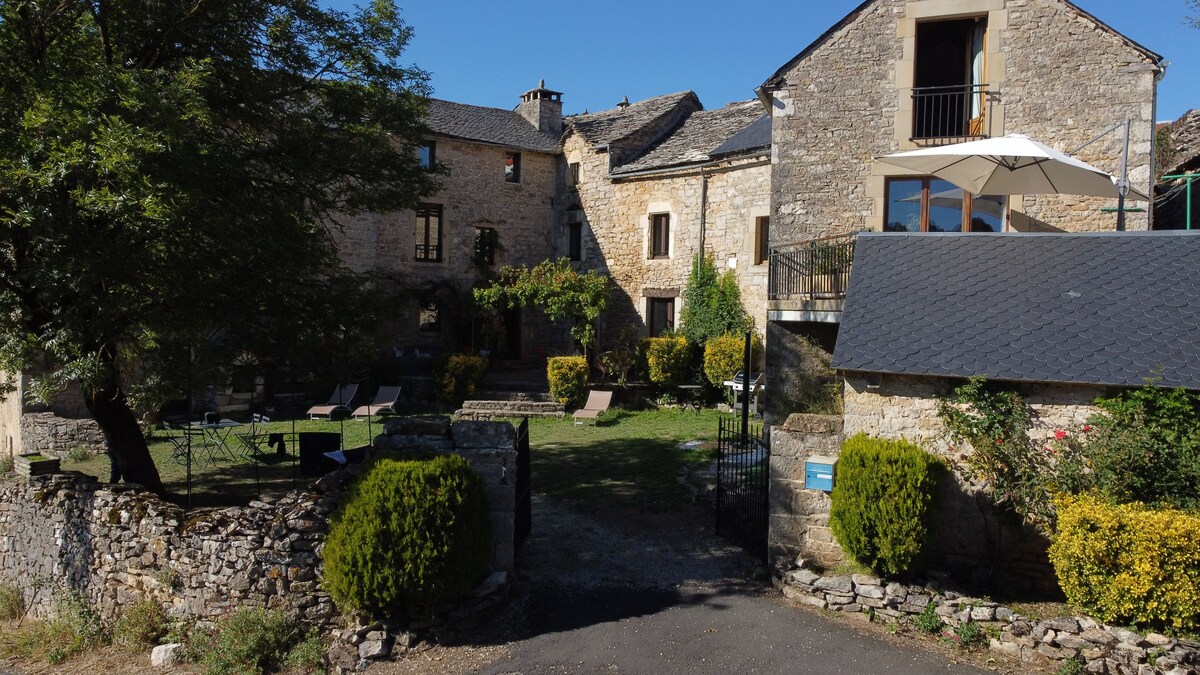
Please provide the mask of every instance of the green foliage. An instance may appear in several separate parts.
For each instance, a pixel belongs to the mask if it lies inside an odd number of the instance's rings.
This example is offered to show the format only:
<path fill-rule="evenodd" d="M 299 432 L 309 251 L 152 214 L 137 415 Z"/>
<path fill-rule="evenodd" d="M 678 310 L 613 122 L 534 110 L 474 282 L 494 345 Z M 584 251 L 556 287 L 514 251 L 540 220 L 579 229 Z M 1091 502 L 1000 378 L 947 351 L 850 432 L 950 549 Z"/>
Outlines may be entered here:
<path fill-rule="evenodd" d="M 85 461 L 91 458 L 94 453 L 86 444 L 76 444 L 70 448 L 67 455 L 67 459 L 71 462 L 77 463 Z"/>
<path fill-rule="evenodd" d="M 831 367 L 832 355 L 810 338 L 798 335 L 793 344 L 797 362 L 789 368 L 785 386 L 778 387 L 773 395 L 784 411 L 802 413 L 840 415 L 842 411 L 843 388 L 842 379 Z"/>
<path fill-rule="evenodd" d="M 1200 494 L 1195 489 L 1200 483 L 1200 396 L 1181 389 L 1166 389 L 1148 384 L 1141 388 L 1125 391 L 1115 397 L 1096 401 L 1102 412 L 1091 417 L 1087 426 L 1078 433 L 1060 432 L 1055 449 L 1059 457 L 1056 467 L 1059 483 L 1071 493 L 1096 492 L 1117 503 L 1140 502 L 1163 507 L 1200 511 Z"/>
<path fill-rule="evenodd" d="M 159 644 L 158 640 L 165 635 L 167 627 L 167 618 L 165 612 L 158 603 L 148 599 L 144 599 L 124 609 L 113 627 L 112 636 L 113 643 L 132 651 L 142 651 Z"/>
<path fill-rule="evenodd" d="M 325 641 L 319 631 L 313 627 L 304 639 L 289 650 L 284 661 L 284 667 L 290 671 L 298 671 L 302 673 L 309 673 L 324 672 L 323 665 L 324 656 L 327 649 Z"/>
<path fill-rule="evenodd" d="M 1084 663 L 1077 657 L 1072 657 L 1062 663 L 1056 672 L 1056 675 L 1083 675 L 1085 672 Z"/>
<path fill-rule="evenodd" d="M 14 461 L 15 462 L 13 455 L 9 454 L 6 454 L 0 457 L 0 475 L 12 473 L 15 467 Z"/>
<path fill-rule="evenodd" d="M 988 638 L 978 622 L 968 620 L 954 627 L 952 634 L 952 640 L 959 647 L 963 649 L 969 649 L 983 644 Z"/>
<path fill-rule="evenodd" d="M 1009 504 L 1025 521 L 1048 531 L 1053 525 L 1054 511 L 1050 486 L 1044 479 L 1047 473 L 1047 457 L 1028 436 L 1033 424 L 1033 414 L 1020 395 L 981 377 L 971 377 L 967 383 L 955 389 L 951 396 L 938 400 L 938 412 L 953 441 L 970 443 L 974 451 L 967 456 L 967 463 L 976 475 L 988 481 L 992 496 L 998 504 Z"/>
<path fill-rule="evenodd" d="M 59 589 L 55 594 L 52 618 L 44 622 L 41 632 L 48 636 L 54 636 L 46 641 L 51 647 L 47 654 L 47 659 L 52 663 L 59 663 L 76 654 L 106 643 L 108 639 L 98 615 L 82 596 L 74 592 Z"/>
<path fill-rule="evenodd" d="M 645 339 L 648 377 L 653 384 L 663 388 L 670 388 L 685 382 L 689 374 L 692 355 L 691 346 L 686 338 L 681 335 L 650 338 Z"/>
<path fill-rule="evenodd" d="M 714 387 L 721 387 L 723 382 L 730 380 L 744 367 L 745 335 L 734 335 L 730 334 L 711 339 L 704 344 L 703 365 L 706 378 Z M 752 363 L 756 361 L 761 354 L 762 346 L 761 341 L 755 333 L 751 341 L 751 353 Z"/>
<path fill-rule="evenodd" d="M 586 347 L 595 345 L 595 324 L 600 314 L 606 307 L 612 282 L 610 278 L 593 270 L 581 274 L 574 270 L 566 257 L 556 261 L 546 260 L 532 268 L 505 267 L 500 270 L 496 282 L 487 288 L 474 289 L 475 302 L 481 307 L 494 310 L 502 307 L 533 306 L 541 308 L 551 320 L 567 319 L 572 322 L 571 336 Z"/>
<path fill-rule="evenodd" d="M 474 396 L 478 385 L 482 379 L 487 369 L 487 361 L 484 357 L 476 355 L 453 354 L 446 359 L 437 376 L 438 389 L 437 396 L 444 403 L 454 405 L 460 404 L 466 399 Z"/>
<path fill-rule="evenodd" d="M 568 406 L 578 407 L 582 402 L 587 392 L 588 366 L 585 358 L 578 356 L 552 357 L 547 360 L 547 374 L 550 394 L 553 399 Z"/>
<path fill-rule="evenodd" d="M 944 621 L 936 612 L 936 607 L 935 603 L 931 601 L 925 607 L 921 613 L 914 618 L 913 625 L 917 630 L 926 633 L 936 635 L 940 634 L 945 625 Z"/>
<path fill-rule="evenodd" d="M 753 321 L 743 307 L 735 273 L 732 269 L 718 275 L 711 255 L 697 256 L 698 265 L 694 265 L 683 294 L 683 305 L 680 316 L 680 327 L 678 332 L 694 345 L 705 345 L 709 340 L 728 334 L 742 334 L 753 328 Z"/>
<path fill-rule="evenodd" d="M 1136 503 L 1113 506 L 1095 497 L 1061 497 L 1058 506 L 1058 531 L 1048 552 L 1061 588 L 1069 601 L 1104 622 L 1191 631 L 1200 628 L 1200 516 L 1175 510 L 1154 510 Z"/>
<path fill-rule="evenodd" d="M 639 362 L 638 343 L 635 331 L 630 326 L 619 330 L 616 337 L 611 340 L 613 346 L 608 350 L 600 353 L 599 357 L 601 365 L 610 380 L 615 379 L 622 387 L 626 384 L 634 368 Z"/>
<path fill-rule="evenodd" d="M 224 381 L 233 354 L 251 353 L 275 363 L 338 365 L 337 355 L 353 355 L 372 338 L 374 295 L 362 289 L 366 280 L 341 264 L 328 229 L 340 214 L 397 210 L 439 190 L 435 176 L 420 166 L 415 148 L 422 138 L 427 74 L 402 64 L 401 53 L 411 33 L 390 1 L 372 2 L 350 12 L 327 10 L 314 0 L 221 0 L 190 4 L 112 0 L 94 4 L 0 3 L 0 141 L 0 235 L 7 259 L 21 262 L 0 268 L 0 370 L 38 372 L 28 391 L 44 400 L 72 381 L 81 381 L 98 423 L 115 439 L 127 480 L 162 489 L 126 396 L 150 401 L 182 396 L 188 383 Z"/>
<path fill-rule="evenodd" d="M 0 620 L 7 620 L 18 619 L 24 615 L 26 607 L 24 596 L 20 588 L 13 584 L 0 584 Z"/>
<path fill-rule="evenodd" d="M 488 497 L 482 481 L 462 457 L 453 454 L 426 461 L 399 461 L 387 458 L 376 460 L 350 490 L 332 521 L 323 554 L 326 566 L 325 587 L 342 609 L 379 617 L 400 616 L 426 618 L 435 616 L 441 607 L 462 597 L 488 570 L 491 557 L 491 536 Z"/>
<path fill-rule="evenodd" d="M 920 561 L 930 534 L 933 512 L 932 503 L 945 468 L 936 457 L 909 442 L 869 438 L 861 433 L 845 441 L 836 468 L 836 479 L 831 498 L 830 526 L 836 539 L 846 553 L 879 574 L 893 577 L 914 571 Z"/>
<path fill-rule="evenodd" d="M 296 621 L 282 611 L 257 608 L 240 608 L 219 620 L 213 631 L 194 631 L 189 647 L 196 660 L 203 666 L 205 675 L 240 675 L 273 672 L 284 664 L 289 648 L 300 640 L 303 634 Z"/>

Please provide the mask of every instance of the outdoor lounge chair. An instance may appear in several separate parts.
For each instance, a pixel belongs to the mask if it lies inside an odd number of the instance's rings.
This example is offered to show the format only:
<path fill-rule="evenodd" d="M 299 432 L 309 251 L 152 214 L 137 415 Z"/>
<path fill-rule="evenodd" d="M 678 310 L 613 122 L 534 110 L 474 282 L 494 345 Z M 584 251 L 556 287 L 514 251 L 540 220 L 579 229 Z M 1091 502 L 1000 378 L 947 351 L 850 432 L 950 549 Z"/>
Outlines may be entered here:
<path fill-rule="evenodd" d="M 356 418 L 363 417 L 368 417 L 384 413 L 391 414 L 396 414 L 394 407 L 400 396 L 402 391 L 402 386 L 380 386 L 372 403 L 365 405 L 359 407 L 353 411 L 352 416 Z"/>
<path fill-rule="evenodd" d="M 584 407 L 574 412 L 574 423 L 577 425 L 583 424 L 583 419 L 592 419 L 595 425 L 599 415 L 610 408 L 613 392 L 609 391 L 599 391 L 591 390 Z"/>
<path fill-rule="evenodd" d="M 340 411 L 350 413 L 351 409 L 349 406 L 357 392 L 358 384 L 352 384 L 339 387 L 334 391 L 329 400 L 325 405 L 314 406 L 308 410 L 310 420 L 320 417 L 331 419 L 333 414 Z"/>

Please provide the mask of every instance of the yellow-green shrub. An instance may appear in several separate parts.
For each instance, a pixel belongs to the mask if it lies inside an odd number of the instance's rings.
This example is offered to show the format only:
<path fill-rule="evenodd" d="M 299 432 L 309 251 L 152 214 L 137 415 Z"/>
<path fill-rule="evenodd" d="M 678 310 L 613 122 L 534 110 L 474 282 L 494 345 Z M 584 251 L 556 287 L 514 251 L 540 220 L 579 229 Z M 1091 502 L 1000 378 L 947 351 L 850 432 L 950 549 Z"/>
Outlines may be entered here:
<path fill-rule="evenodd" d="M 1069 600 L 1105 622 L 1171 628 L 1193 631 L 1200 627 L 1200 516 L 1176 510 L 1154 510 L 1138 503 L 1111 505 L 1091 497 L 1063 497 L 1056 501 L 1058 512 L 1057 532 L 1049 553 L 1062 589 Z"/>
<path fill-rule="evenodd" d="M 457 354 L 449 356 L 438 378 L 438 398 L 447 404 L 458 404 L 475 394 L 477 386 L 482 379 L 487 367 L 487 360 L 481 356 Z"/>
<path fill-rule="evenodd" d="M 552 357 L 547 360 L 547 375 L 550 394 L 553 399 L 565 405 L 577 406 L 581 404 L 587 391 L 587 379 L 589 370 L 586 359 L 581 356 L 571 356 L 567 357 Z"/>
<path fill-rule="evenodd" d="M 449 455 L 423 461 L 376 460 L 348 492 L 339 511 L 333 516 L 323 554 L 325 565 L 324 586 L 340 608 L 381 618 L 394 616 L 420 618 L 434 617 L 443 606 L 464 596 L 489 570 L 491 555 L 490 507 L 484 483 L 461 456 Z"/>
<path fill-rule="evenodd" d="M 860 433 L 845 441 L 836 466 L 836 479 L 831 498 L 830 527 L 836 540 L 848 555 L 881 575 L 896 576 L 914 571 L 921 559 L 931 531 L 933 511 L 932 505 L 939 481 L 945 474 L 945 465 L 936 457 L 908 441 L 872 438 Z"/>
<path fill-rule="evenodd" d="M 647 370 L 649 378 L 652 383 L 661 387 L 673 387 L 684 382 L 688 376 L 691 357 L 691 350 L 687 339 L 681 336 L 665 336 L 646 339 Z"/>
<path fill-rule="evenodd" d="M 712 339 L 705 343 L 704 352 L 704 369 L 706 377 L 713 386 L 720 387 L 724 382 L 732 379 L 744 366 L 745 337 L 731 334 Z M 756 359 L 761 352 L 762 342 L 755 334 L 752 339 L 752 357 Z"/>

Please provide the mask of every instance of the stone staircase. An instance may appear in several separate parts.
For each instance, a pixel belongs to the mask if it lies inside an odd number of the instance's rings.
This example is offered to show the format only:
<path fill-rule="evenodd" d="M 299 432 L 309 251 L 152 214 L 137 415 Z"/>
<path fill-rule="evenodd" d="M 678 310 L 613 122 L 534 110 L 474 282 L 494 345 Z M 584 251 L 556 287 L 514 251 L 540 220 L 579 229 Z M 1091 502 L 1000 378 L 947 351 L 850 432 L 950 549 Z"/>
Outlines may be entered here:
<path fill-rule="evenodd" d="M 455 412 L 459 419 L 476 420 L 490 420 L 519 417 L 562 417 L 565 413 L 564 406 L 552 400 L 549 395 L 545 359 L 494 363 L 489 368 L 480 386 L 475 400 L 464 401 L 463 408 Z"/>
<path fill-rule="evenodd" d="M 510 400 L 469 400 L 463 402 L 463 407 L 455 412 L 456 417 L 461 420 L 493 420 L 526 416 L 534 418 L 553 417 L 561 417 L 565 415 L 565 409 L 562 404 L 554 402 Z"/>

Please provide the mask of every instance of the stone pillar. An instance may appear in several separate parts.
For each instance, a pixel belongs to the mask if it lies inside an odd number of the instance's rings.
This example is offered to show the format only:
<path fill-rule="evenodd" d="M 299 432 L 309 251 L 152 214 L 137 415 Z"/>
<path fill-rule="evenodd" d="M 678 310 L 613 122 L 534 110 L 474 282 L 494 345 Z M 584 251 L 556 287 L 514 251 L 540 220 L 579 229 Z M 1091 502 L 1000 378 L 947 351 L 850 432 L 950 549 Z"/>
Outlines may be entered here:
<path fill-rule="evenodd" d="M 776 577 L 793 567 L 798 556 L 827 568 L 835 566 L 845 559 L 840 547 L 834 542 L 828 526 L 830 503 L 829 494 L 805 488 L 805 462 L 811 455 L 838 457 L 843 439 L 841 417 L 835 416 L 792 414 L 784 424 L 771 427 L 770 487 L 768 545 L 768 565 Z"/>
<path fill-rule="evenodd" d="M 516 429 L 507 422 L 462 421 L 451 424 L 450 418 L 442 416 L 390 419 L 385 425 L 384 433 L 374 439 L 374 448 L 397 450 L 403 453 L 412 453 L 414 457 L 429 454 L 458 454 L 468 461 L 477 474 L 483 479 L 490 500 L 493 547 L 493 569 L 512 572 L 514 563 L 514 537 L 516 486 Z"/>

